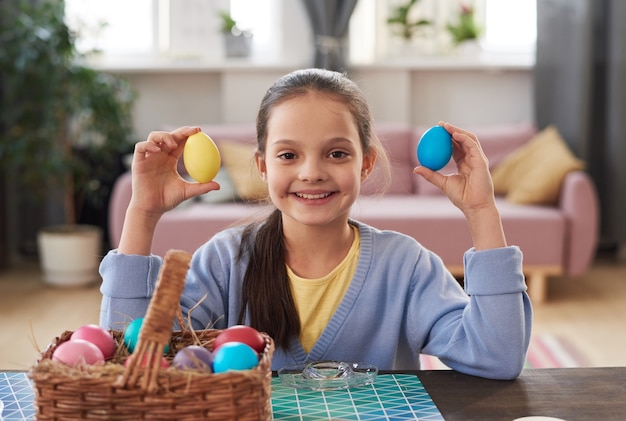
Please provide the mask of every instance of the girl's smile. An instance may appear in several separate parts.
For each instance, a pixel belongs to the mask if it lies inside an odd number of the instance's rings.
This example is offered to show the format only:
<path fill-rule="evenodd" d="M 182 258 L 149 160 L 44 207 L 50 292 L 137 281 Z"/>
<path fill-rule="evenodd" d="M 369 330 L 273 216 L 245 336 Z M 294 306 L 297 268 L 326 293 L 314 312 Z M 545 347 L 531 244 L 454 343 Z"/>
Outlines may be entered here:
<path fill-rule="evenodd" d="M 334 192 L 313 193 L 301 192 L 294 193 L 296 197 L 306 204 L 313 205 L 324 204 L 331 200 Z"/>

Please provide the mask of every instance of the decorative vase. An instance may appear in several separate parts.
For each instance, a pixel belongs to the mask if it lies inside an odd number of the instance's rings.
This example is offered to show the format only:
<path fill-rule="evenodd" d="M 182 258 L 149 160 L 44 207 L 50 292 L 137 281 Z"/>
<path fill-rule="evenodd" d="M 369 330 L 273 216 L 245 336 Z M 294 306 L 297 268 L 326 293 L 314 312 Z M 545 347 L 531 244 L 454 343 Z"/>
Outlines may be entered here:
<path fill-rule="evenodd" d="M 99 264 L 102 257 L 102 231 L 99 227 L 90 225 L 79 225 L 73 226 L 59 225 L 43 228 L 38 234 L 38 244 L 40 259 L 44 282 L 57 286 L 79 286 L 91 284 L 100 279 L 98 271 Z"/>
<path fill-rule="evenodd" d="M 251 51 L 252 35 L 245 32 L 236 34 L 230 33 L 224 33 L 223 35 L 225 55 L 229 58 L 241 58 L 248 57 Z"/>

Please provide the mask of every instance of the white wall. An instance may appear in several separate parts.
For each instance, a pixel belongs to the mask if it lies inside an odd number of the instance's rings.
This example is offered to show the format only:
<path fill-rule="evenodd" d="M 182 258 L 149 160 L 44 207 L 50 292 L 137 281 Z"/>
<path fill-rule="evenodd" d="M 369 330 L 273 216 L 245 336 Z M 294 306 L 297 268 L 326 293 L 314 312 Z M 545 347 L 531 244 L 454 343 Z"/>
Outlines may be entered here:
<path fill-rule="evenodd" d="M 399 122 L 416 125 L 431 125 L 442 119 L 461 125 L 492 124 L 533 121 L 533 99 L 532 66 L 440 66 L 356 66 L 350 75 L 361 87 L 368 98 L 376 121 L 385 122 Z M 135 111 L 135 127 L 138 138 L 145 138 L 150 131 L 160 129 L 165 125 L 191 125 L 207 123 L 254 123 L 259 103 L 267 88 L 280 76 L 292 70 L 293 66 L 279 66 L 261 67 L 238 65 L 234 66 L 179 70 L 118 71 L 130 79 L 139 95 Z"/>
<path fill-rule="evenodd" d="M 520 122 L 525 122 L 533 120 L 532 75 L 529 71 L 479 71 L 475 70 L 446 72 L 430 71 L 414 73 L 412 77 L 411 105 L 411 122 L 419 124 L 433 124 L 440 120 L 445 120 L 463 125 Z"/>

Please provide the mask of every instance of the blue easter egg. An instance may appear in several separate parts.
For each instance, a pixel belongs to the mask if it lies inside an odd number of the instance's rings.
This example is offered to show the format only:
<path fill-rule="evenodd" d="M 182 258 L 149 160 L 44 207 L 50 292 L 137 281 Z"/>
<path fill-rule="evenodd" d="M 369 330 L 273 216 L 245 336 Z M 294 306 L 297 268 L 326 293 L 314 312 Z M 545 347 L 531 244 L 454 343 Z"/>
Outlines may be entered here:
<path fill-rule="evenodd" d="M 246 370 L 254 368 L 258 363 L 258 354 L 249 346 L 240 342 L 229 342 L 220 346 L 215 352 L 213 362 L 213 369 L 214 373 L 219 373 L 226 372 L 230 370 Z"/>
<path fill-rule="evenodd" d="M 417 157 L 420 164 L 434 171 L 441 169 L 448 163 L 452 155 L 453 148 L 451 135 L 441 126 L 434 126 L 425 132 L 420 139 L 417 148 Z"/>
<path fill-rule="evenodd" d="M 143 321 L 143 318 L 138 318 L 129 323 L 124 331 L 124 343 L 128 349 L 130 353 L 134 352 L 135 347 L 137 344 L 139 339 L 139 335 Z"/>
<path fill-rule="evenodd" d="M 126 329 L 124 330 L 124 334 L 123 338 L 124 342 L 130 353 L 133 353 L 136 346 L 137 346 L 141 329 L 144 319 L 145 318 L 137 318 L 127 325 Z M 169 350 L 169 344 L 166 344 L 164 351 L 166 354 Z"/>

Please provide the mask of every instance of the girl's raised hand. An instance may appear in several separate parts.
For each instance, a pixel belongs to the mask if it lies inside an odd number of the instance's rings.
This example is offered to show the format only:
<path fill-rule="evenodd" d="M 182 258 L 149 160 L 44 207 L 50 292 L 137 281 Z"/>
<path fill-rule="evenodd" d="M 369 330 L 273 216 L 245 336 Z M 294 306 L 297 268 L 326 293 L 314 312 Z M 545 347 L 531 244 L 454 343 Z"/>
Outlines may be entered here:
<path fill-rule="evenodd" d="M 443 191 L 455 205 L 465 213 L 484 208 L 495 206 L 493 186 L 487 159 L 483 152 L 478 140 L 474 134 L 448 123 L 441 122 L 438 124 L 442 126 L 452 135 L 453 147 L 453 157 L 457 166 L 457 174 L 445 175 L 422 166 L 414 168 L 414 173 L 418 174 Z"/>
<path fill-rule="evenodd" d="M 214 182 L 202 183 L 188 182 L 181 177 L 177 171 L 178 162 L 188 137 L 200 131 L 199 127 L 182 127 L 170 132 L 157 131 L 150 133 L 146 141 L 140 142 L 135 145 L 132 166 L 132 183 L 133 191 L 130 206 L 148 214 L 159 215 L 175 207 L 186 199 L 218 189 L 220 185 Z"/>
<path fill-rule="evenodd" d="M 469 225 L 475 249 L 480 250 L 503 247 L 507 244 L 498 210 L 495 201 L 493 184 L 488 165 L 488 161 L 475 135 L 448 123 L 439 122 L 451 134 L 453 142 L 453 157 L 457 166 L 457 174 L 444 175 L 422 166 L 414 168 L 414 172 L 420 175 L 443 191 L 453 203 L 464 213 Z"/>

